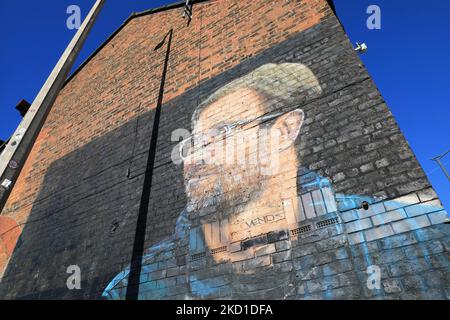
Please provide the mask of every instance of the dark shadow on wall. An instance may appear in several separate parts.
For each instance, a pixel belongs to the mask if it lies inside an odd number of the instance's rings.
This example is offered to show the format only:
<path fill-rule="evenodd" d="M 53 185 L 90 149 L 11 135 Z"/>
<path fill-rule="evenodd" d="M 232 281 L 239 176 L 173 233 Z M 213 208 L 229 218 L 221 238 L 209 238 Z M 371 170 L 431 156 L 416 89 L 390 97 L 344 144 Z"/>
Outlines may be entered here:
<path fill-rule="evenodd" d="M 109 282 L 130 263 L 140 199 L 153 120 L 153 112 L 148 112 L 81 147 L 53 163 L 48 169 L 43 183 L 21 236 L 20 246 L 16 246 L 0 287 L 0 298 L 45 299 L 98 299 Z M 171 142 L 171 134 L 176 129 L 182 128 L 190 130 L 190 118 L 197 105 L 210 94 L 225 84 L 267 63 L 294 62 L 302 63 L 309 67 L 319 80 L 323 92 L 320 97 L 298 102 L 305 112 L 307 120 L 298 141 L 301 165 L 315 171 L 320 175 L 330 177 L 356 165 L 354 161 L 368 161 L 385 157 L 395 164 L 401 161 L 392 150 L 408 148 L 404 139 L 396 139 L 387 148 L 368 151 L 363 145 L 372 142 L 370 137 L 362 135 L 365 127 L 373 127 L 375 123 L 381 123 L 380 135 L 392 136 L 399 135 L 398 127 L 378 94 L 365 69 L 359 66 L 360 61 L 335 18 L 331 18 L 304 32 L 300 33 L 229 70 L 190 89 L 182 95 L 164 104 L 162 110 L 147 223 L 146 249 L 173 232 L 176 220 L 186 203 L 181 166 L 172 164 L 171 153 L 177 142 Z M 394 176 L 386 168 L 350 177 L 333 185 L 336 191 L 350 194 L 395 196 L 404 193 L 393 183 L 385 183 Z M 65 272 L 70 265 L 78 265 L 81 270 L 81 290 L 68 290 L 66 284 L 69 275 Z M 409 166 L 422 172 L 414 158 Z M 420 176 L 408 180 L 424 179 Z M 416 188 L 421 189 L 426 180 Z"/>
<path fill-rule="evenodd" d="M 147 113 L 138 120 L 141 124 L 136 137 L 136 120 L 129 122 L 123 126 L 91 142 L 53 163 L 48 169 L 43 183 L 21 236 L 21 245 L 16 247 L 0 287 L 0 297 L 5 298 L 75 299 L 82 298 L 97 298 L 101 296 L 102 287 L 122 268 L 129 263 L 132 249 L 138 202 L 143 181 L 143 171 L 137 168 L 144 159 L 145 151 L 142 146 L 148 146 L 149 127 L 153 113 Z M 67 290 L 66 281 L 69 276 L 66 271 L 70 265 L 78 265 L 81 270 L 81 290 Z M 128 169 L 132 174 L 127 177 Z M 134 157 L 130 159 L 134 149 Z"/>

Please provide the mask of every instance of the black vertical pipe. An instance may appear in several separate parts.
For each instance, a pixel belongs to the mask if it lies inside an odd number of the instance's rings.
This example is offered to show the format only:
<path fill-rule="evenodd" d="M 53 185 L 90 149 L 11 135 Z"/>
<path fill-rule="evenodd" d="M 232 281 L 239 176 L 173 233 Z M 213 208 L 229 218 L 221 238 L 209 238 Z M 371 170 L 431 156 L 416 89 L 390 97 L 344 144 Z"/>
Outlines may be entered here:
<path fill-rule="evenodd" d="M 139 283 L 142 267 L 142 261 L 144 250 L 146 231 L 146 227 L 151 190 L 154 165 L 156 153 L 159 126 L 161 110 L 163 100 L 164 88 L 170 53 L 173 30 L 172 28 L 168 33 L 169 37 L 165 60 L 163 70 L 158 98 L 154 119 L 146 169 L 140 203 L 139 211 L 136 225 L 136 229 L 129 274 L 126 296 L 126 300 L 137 300 L 139 293 Z M 164 44 L 167 34 L 164 39 L 155 49 L 156 51 Z"/>

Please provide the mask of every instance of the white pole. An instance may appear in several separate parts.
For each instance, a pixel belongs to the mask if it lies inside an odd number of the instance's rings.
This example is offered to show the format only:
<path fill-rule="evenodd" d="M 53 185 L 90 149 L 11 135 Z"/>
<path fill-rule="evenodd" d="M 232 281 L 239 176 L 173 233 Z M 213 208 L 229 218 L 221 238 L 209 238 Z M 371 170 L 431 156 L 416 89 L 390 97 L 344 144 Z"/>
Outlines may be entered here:
<path fill-rule="evenodd" d="M 49 111 L 61 89 L 72 67 L 74 62 L 82 47 L 101 9 L 104 4 L 105 0 L 97 0 L 78 31 L 64 52 L 32 104 L 29 110 L 19 125 L 0 156 L 0 185 L 0 213 L 11 188 L 20 171 L 37 136 Z"/>

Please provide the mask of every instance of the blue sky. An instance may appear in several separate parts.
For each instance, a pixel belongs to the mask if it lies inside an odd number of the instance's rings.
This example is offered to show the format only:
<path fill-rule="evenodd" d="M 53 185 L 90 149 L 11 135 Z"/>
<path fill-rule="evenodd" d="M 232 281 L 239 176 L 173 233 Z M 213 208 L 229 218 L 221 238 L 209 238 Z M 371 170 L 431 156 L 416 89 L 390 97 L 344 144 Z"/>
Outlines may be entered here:
<path fill-rule="evenodd" d="M 450 58 L 450 0 L 429 0 L 425 2 L 417 0 L 335 0 L 338 14 L 352 42 L 358 41 L 367 43 L 369 50 L 362 58 L 426 173 L 447 208 L 450 208 L 450 183 L 432 158 L 450 149 L 449 129 L 450 117 Z M 73 4 L 80 5 L 83 18 L 94 2 L 93 0 L 0 1 L 0 20 L 2 24 L 0 32 L 0 139 L 4 140 L 12 134 L 20 120 L 20 114 L 13 108 L 23 97 L 31 103 L 75 32 L 66 27 L 67 7 Z M 173 2 L 161 0 L 109 0 L 103 9 L 74 67 L 81 63 L 134 11 L 141 11 Z M 369 30 L 366 26 L 367 15 L 366 10 L 371 3 L 381 7 L 381 30 Z M 443 161 L 450 172 L 450 154 Z"/>

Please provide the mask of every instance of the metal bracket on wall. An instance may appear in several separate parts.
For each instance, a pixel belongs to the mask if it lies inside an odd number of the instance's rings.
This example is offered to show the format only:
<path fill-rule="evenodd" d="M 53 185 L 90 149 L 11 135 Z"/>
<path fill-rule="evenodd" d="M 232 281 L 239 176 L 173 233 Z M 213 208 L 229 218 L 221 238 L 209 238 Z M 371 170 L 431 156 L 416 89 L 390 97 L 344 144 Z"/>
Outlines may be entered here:
<path fill-rule="evenodd" d="M 192 18 L 192 10 L 193 4 L 192 6 L 191 0 L 186 0 L 185 6 L 184 7 L 183 18 L 188 18 L 188 24 L 189 24 Z"/>

